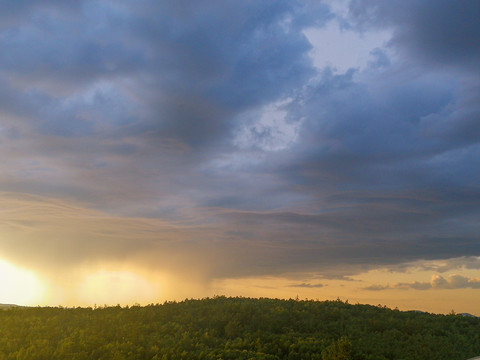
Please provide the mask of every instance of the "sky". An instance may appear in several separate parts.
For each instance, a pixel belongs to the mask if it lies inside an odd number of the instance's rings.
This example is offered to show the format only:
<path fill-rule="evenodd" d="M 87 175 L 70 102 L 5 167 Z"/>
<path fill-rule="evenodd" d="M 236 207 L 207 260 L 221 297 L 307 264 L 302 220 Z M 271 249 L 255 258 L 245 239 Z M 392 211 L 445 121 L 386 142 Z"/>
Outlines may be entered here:
<path fill-rule="evenodd" d="M 143 304 L 220 295 L 289 298 L 334 299 L 443 313 L 453 310 L 480 315 L 480 15 L 480 2 L 469 0 L 208 1 L 34 0 L 0 3 L 0 304 L 87 306 L 94 304 Z"/>

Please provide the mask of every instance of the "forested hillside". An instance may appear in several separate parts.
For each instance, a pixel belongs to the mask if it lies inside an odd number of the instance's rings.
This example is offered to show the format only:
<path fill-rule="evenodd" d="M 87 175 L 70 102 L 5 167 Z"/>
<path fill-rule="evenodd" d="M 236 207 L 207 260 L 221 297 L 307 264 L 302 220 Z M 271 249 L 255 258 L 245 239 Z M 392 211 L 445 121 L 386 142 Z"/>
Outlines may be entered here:
<path fill-rule="evenodd" d="M 463 360 L 480 354 L 480 318 L 457 315 L 438 315 L 416 312 L 405 312 L 367 305 L 352 305 L 339 301 L 307 301 L 216 297 L 211 299 L 168 302 L 161 305 L 123 307 L 79 308 L 12 308 L 0 311 L 0 360 L 9 359 L 47 360 L 56 359 L 86 360 L 101 359 L 282 359 L 403 359 L 413 360 L 428 359 Z"/>

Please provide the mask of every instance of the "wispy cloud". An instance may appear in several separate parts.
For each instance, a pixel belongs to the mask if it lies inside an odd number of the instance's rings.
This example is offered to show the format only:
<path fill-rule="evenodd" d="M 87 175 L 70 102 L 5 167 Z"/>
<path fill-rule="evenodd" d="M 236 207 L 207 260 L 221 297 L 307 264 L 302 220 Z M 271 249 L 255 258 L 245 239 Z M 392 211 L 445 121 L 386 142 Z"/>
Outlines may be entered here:
<path fill-rule="evenodd" d="M 366 287 L 363 288 L 363 290 L 376 291 L 380 291 L 388 289 L 390 289 L 390 286 L 388 285 L 382 285 L 376 284 L 374 285 L 370 285 Z"/>
<path fill-rule="evenodd" d="M 299 284 L 294 284 L 288 285 L 289 287 L 300 288 L 321 288 L 325 286 L 324 284 L 319 283 L 315 284 L 307 283 L 301 283 Z"/>

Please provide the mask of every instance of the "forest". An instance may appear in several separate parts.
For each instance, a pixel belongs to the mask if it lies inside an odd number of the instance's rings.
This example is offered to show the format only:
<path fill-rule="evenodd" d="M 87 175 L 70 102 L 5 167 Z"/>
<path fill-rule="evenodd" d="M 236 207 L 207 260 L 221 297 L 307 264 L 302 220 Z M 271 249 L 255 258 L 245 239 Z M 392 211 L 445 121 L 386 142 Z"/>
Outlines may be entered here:
<path fill-rule="evenodd" d="M 68 359 L 74 360 L 113 359 L 143 360 L 174 359 L 296 359 L 342 360 L 427 359 L 464 360 L 480 354 L 480 318 L 455 314 L 439 315 L 413 311 L 406 312 L 381 306 L 350 304 L 339 300 L 329 301 L 234 298 L 218 296 L 199 300 L 189 300 L 144 306 L 106 306 L 90 308 L 39 307 L 13 307 L 0 310 L 0 360 L 35 360 Z"/>

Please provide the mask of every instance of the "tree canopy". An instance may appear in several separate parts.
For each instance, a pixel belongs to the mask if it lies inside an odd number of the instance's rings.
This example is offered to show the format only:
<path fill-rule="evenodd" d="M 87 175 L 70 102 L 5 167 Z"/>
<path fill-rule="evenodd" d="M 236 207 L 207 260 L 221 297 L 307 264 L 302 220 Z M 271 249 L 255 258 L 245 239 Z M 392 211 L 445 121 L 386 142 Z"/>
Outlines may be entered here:
<path fill-rule="evenodd" d="M 326 301 L 230 298 L 220 296 L 201 300 L 189 300 L 144 306 L 85 308 L 42 307 L 30 308 L 11 308 L 0 311 L 0 360 L 35 360 L 68 359 L 76 360 L 109 359 L 147 360 L 172 359 L 264 359 L 373 360 L 394 359 L 463 360 L 480 354 L 480 318 L 452 314 L 440 315 L 410 311 L 404 312 L 380 306 L 353 305 L 340 301 Z"/>

